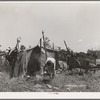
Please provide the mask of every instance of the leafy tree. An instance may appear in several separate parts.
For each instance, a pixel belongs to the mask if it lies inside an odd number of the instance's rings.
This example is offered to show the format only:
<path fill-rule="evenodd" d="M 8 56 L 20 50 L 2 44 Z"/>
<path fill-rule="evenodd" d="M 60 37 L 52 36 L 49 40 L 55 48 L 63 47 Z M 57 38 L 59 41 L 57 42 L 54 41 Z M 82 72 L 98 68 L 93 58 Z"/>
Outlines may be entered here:
<path fill-rule="evenodd" d="M 50 43 L 50 39 L 47 37 L 45 37 L 44 42 L 43 42 L 46 48 L 52 49 L 52 45 Z"/>
<path fill-rule="evenodd" d="M 87 52 L 88 55 L 93 57 L 96 58 L 97 58 L 98 55 L 97 54 L 98 51 L 94 51 L 93 49 L 89 50 L 91 49 L 88 49 Z"/>

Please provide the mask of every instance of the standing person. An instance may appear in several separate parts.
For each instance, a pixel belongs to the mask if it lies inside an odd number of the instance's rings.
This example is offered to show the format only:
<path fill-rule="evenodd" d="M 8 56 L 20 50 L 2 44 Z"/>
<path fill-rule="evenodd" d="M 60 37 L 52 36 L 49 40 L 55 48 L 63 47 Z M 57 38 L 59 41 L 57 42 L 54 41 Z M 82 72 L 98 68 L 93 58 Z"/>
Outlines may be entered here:
<path fill-rule="evenodd" d="M 48 75 L 52 78 L 54 78 L 56 65 L 56 60 L 54 58 L 50 57 L 48 57 L 45 65 L 43 69 L 44 73 Z"/>
<path fill-rule="evenodd" d="M 11 67 L 10 70 L 10 77 L 11 79 L 14 75 L 14 69 L 17 58 L 17 56 L 19 49 L 20 38 L 17 38 L 17 43 L 14 49 L 13 50 L 9 49 L 8 52 L 7 56 L 6 54 L 6 59 L 7 59 Z"/>

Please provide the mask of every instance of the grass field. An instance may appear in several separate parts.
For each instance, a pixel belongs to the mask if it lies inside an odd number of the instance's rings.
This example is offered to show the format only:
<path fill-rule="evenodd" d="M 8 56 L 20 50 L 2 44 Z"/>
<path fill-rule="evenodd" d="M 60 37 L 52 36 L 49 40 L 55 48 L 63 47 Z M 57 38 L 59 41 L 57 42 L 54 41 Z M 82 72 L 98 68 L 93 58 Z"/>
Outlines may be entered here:
<path fill-rule="evenodd" d="M 8 74 L 5 72 L 0 72 L 0 92 L 99 92 L 100 90 L 100 71 L 97 71 L 95 74 L 91 72 L 86 75 L 69 75 L 64 73 L 58 74 L 57 73 L 55 77 L 49 84 L 45 84 L 42 80 L 41 76 L 37 75 L 39 76 L 29 78 L 25 78 L 19 77 L 10 79 Z"/>

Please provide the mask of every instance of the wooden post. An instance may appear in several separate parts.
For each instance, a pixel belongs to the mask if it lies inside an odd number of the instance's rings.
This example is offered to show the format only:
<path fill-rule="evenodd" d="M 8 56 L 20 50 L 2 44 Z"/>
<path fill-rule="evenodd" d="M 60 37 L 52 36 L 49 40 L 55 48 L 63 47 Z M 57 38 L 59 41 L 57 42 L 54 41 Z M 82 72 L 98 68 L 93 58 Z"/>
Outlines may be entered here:
<path fill-rule="evenodd" d="M 67 45 L 65 40 L 64 42 L 65 46 L 67 51 L 68 51 Z"/>
<path fill-rule="evenodd" d="M 15 47 L 18 51 L 19 49 L 19 44 L 21 40 L 20 36 L 18 39 L 17 37 L 17 43 Z"/>
<path fill-rule="evenodd" d="M 43 39 L 43 43 L 45 51 L 46 58 L 47 60 L 47 51 L 45 46 L 45 42 L 44 33 L 42 30 Z"/>
<path fill-rule="evenodd" d="M 42 39 L 40 37 L 40 49 L 42 45 Z"/>

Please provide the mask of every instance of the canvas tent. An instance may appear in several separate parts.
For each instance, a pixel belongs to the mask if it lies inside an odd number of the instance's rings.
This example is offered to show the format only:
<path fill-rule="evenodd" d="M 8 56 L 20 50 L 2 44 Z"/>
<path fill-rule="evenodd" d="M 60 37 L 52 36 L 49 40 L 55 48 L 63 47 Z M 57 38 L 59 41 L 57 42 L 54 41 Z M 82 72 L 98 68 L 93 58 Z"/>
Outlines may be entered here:
<path fill-rule="evenodd" d="M 33 75 L 37 72 L 41 70 L 40 65 L 41 50 L 42 49 L 38 46 L 37 46 L 33 48 L 32 49 L 21 52 L 20 51 L 17 57 L 17 60 L 14 67 L 14 76 L 16 77 L 26 72 L 26 74 L 31 75 Z"/>

